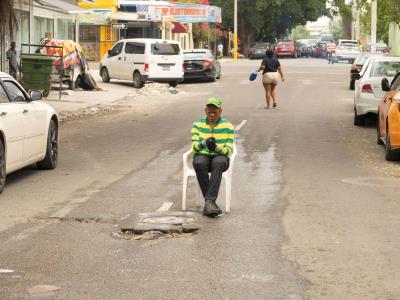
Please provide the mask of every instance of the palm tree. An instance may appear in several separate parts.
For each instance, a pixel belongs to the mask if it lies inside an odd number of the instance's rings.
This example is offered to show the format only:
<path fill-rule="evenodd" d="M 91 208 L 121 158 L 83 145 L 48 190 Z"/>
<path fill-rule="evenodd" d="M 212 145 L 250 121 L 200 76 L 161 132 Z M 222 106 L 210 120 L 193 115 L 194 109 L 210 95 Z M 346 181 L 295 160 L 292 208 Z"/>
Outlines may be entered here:
<path fill-rule="evenodd" d="M 14 1 L 15 0 L 0 0 L 0 38 L 3 38 L 7 32 L 12 33 L 14 28 L 17 26 L 17 20 L 15 15 L 13 11 Z"/>

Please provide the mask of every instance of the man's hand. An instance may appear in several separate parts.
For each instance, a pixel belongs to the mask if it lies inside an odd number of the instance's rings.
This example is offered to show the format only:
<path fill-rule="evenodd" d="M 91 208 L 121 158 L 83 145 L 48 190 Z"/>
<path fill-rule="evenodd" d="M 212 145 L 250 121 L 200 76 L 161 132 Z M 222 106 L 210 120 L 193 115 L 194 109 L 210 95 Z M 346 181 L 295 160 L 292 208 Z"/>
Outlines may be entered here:
<path fill-rule="evenodd" d="M 206 139 L 206 143 L 207 147 L 210 151 L 214 151 L 215 150 L 217 146 L 216 145 L 215 138 L 211 137 L 211 138 Z"/>

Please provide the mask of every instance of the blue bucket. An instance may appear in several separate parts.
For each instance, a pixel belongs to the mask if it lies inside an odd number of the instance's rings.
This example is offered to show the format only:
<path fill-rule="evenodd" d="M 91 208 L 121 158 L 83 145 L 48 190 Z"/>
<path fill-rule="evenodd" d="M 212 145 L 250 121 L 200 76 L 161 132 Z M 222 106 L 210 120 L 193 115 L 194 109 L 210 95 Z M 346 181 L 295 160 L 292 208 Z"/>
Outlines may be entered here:
<path fill-rule="evenodd" d="M 258 73 L 257 71 L 252 71 L 254 72 L 251 72 L 249 79 L 250 81 L 254 81 L 257 77 Z"/>

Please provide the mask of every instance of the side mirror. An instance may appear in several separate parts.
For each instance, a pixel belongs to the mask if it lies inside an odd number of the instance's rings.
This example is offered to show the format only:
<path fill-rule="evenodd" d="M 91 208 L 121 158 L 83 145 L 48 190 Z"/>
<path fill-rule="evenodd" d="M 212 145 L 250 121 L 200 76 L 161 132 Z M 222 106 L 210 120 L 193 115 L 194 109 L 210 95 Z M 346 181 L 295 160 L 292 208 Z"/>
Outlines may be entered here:
<path fill-rule="evenodd" d="M 382 91 L 386 91 L 386 92 L 390 91 L 390 84 L 387 78 L 383 78 L 381 82 Z"/>
<path fill-rule="evenodd" d="M 110 50 L 108 50 L 108 56 L 113 56 L 113 52 L 110 48 Z"/>
<path fill-rule="evenodd" d="M 353 74 L 353 76 L 355 80 L 359 80 L 361 77 L 362 76 L 358 73 L 354 73 L 356 74 Z"/>
<path fill-rule="evenodd" d="M 37 100 L 41 100 L 42 98 L 42 93 L 39 91 L 33 90 L 29 92 L 30 100 L 34 101 Z"/>

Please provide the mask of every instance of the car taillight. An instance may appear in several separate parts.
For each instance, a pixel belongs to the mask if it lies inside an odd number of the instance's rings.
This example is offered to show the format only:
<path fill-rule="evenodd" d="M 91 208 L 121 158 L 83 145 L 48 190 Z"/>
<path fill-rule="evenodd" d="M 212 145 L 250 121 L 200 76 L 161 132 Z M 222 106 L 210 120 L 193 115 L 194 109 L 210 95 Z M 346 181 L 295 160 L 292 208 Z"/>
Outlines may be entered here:
<path fill-rule="evenodd" d="M 149 64 L 146 63 L 144 66 L 144 70 L 145 72 L 149 72 Z"/>
<path fill-rule="evenodd" d="M 364 84 L 362 87 L 361 92 L 364 93 L 373 93 L 373 90 L 371 85 L 369 84 Z"/>
<path fill-rule="evenodd" d="M 206 69 L 210 67 L 212 63 L 212 61 L 210 60 L 204 60 L 203 63 L 203 68 Z"/>

